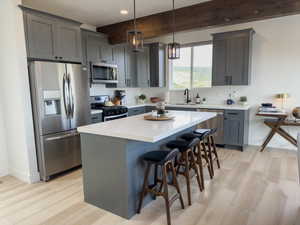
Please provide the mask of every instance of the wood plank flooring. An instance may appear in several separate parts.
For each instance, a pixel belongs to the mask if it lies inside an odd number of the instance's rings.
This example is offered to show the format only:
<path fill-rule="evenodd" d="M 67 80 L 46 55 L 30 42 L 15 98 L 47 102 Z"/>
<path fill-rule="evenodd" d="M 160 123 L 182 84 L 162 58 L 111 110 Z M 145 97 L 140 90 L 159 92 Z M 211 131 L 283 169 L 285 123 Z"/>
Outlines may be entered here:
<path fill-rule="evenodd" d="M 222 169 L 216 171 L 215 178 L 211 181 L 206 173 L 206 189 L 203 193 L 199 192 L 197 184 L 193 180 L 192 195 L 193 204 L 189 207 L 186 205 L 186 210 L 181 210 L 179 202 L 174 204 L 171 210 L 172 225 L 300 225 L 300 187 L 298 183 L 297 163 L 296 152 L 275 150 L 259 153 L 258 148 L 250 147 L 244 152 L 224 149 L 219 150 Z M 164 201 L 159 198 L 145 207 L 140 215 L 136 215 L 131 220 L 127 220 L 83 202 L 81 169 L 46 183 L 26 184 L 10 176 L 0 178 L 0 225 L 162 225 L 166 224 Z M 184 180 L 180 179 L 181 187 L 186 202 L 186 190 Z"/>

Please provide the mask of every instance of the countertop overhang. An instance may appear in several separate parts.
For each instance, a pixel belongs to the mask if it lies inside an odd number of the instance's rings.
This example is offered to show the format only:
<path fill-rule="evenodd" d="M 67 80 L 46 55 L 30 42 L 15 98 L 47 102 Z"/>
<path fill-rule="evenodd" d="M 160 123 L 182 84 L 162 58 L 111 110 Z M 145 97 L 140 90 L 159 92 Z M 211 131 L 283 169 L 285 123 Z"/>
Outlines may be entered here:
<path fill-rule="evenodd" d="M 144 119 L 144 115 L 149 114 L 149 113 L 139 115 L 116 120 L 108 121 L 103 123 L 99 123 L 81 127 L 78 128 L 78 132 L 81 133 L 98 135 L 126 139 L 154 143 L 170 136 L 184 130 L 199 124 L 210 119 L 215 117 L 217 113 L 205 112 L 177 111 L 170 111 L 171 114 L 176 117 L 172 120 L 166 121 L 149 121 Z"/>

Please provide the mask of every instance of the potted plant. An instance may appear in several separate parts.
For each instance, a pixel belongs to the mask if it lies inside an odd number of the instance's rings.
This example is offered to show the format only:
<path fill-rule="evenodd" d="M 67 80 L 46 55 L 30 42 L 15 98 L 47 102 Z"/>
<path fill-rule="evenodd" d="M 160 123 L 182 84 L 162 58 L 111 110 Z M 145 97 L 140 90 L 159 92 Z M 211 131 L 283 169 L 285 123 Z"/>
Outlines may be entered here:
<path fill-rule="evenodd" d="M 241 96 L 240 99 L 240 103 L 243 105 L 248 105 L 247 97 L 245 96 Z"/>
<path fill-rule="evenodd" d="M 138 96 L 138 101 L 140 104 L 144 104 L 146 100 L 146 98 L 147 98 L 145 94 L 142 94 Z"/>

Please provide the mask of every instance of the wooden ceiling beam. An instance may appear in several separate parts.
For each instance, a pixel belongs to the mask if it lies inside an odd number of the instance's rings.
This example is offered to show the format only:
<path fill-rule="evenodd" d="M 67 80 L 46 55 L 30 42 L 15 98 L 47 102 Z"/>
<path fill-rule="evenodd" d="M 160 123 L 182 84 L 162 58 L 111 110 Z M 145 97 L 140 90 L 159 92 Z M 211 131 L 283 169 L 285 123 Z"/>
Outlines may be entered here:
<path fill-rule="evenodd" d="M 178 9 L 175 11 L 176 17 L 176 32 L 195 29 L 204 29 L 222 26 L 242 23 L 259 20 L 297 14 L 300 14 L 300 0 L 213 0 L 208 2 L 198 4 Z M 137 19 L 137 26 L 144 34 L 144 39 L 153 38 L 168 34 L 172 32 L 172 16 L 171 11 L 165 12 L 143 17 Z M 133 20 L 123 22 L 96 28 L 98 31 L 107 34 L 111 43 L 114 44 L 126 42 L 127 36 L 126 37 L 127 31 L 133 29 Z"/>

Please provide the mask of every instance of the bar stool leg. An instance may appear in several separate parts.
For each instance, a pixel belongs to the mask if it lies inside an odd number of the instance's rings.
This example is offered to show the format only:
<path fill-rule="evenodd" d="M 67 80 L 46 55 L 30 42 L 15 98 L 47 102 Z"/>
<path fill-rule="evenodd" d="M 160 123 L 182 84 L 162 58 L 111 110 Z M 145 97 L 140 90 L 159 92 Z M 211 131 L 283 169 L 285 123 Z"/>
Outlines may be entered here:
<path fill-rule="evenodd" d="M 184 164 L 185 169 L 184 174 L 186 181 L 187 187 L 188 201 L 188 205 L 191 205 L 191 190 L 190 183 L 189 166 L 189 162 L 188 153 L 186 150 L 183 154 L 184 162 L 185 166 Z"/>
<path fill-rule="evenodd" d="M 168 191 L 167 173 L 167 169 L 165 164 L 162 168 L 162 179 L 164 192 L 163 190 L 163 196 L 165 200 L 166 211 L 167 217 L 167 224 L 170 225 L 171 225 L 170 209 L 170 205 Z"/>
<path fill-rule="evenodd" d="M 202 186 L 203 186 L 201 181 L 199 172 L 198 168 L 199 168 L 198 164 L 196 162 L 195 156 L 193 151 L 192 150 L 190 151 L 191 157 L 191 164 L 193 169 L 194 169 L 196 176 L 199 188 L 199 190 L 202 192 L 203 191 Z"/>
<path fill-rule="evenodd" d="M 220 168 L 220 163 L 217 151 L 216 145 L 214 139 L 214 137 L 213 136 L 209 137 L 211 138 L 212 148 L 213 148 L 213 152 L 216 158 L 218 168 L 220 169 L 221 167 Z"/>
<path fill-rule="evenodd" d="M 143 200 L 147 192 L 148 186 L 148 179 L 150 172 L 151 164 L 148 163 L 147 166 L 144 179 L 143 188 L 141 193 L 140 198 L 139 204 L 137 212 L 139 214 L 141 210 L 143 202 Z"/>
<path fill-rule="evenodd" d="M 212 148 L 210 140 L 210 136 L 209 136 L 206 141 L 207 141 L 208 153 L 210 164 L 212 174 L 214 177 L 214 168 L 212 154 Z"/>
<path fill-rule="evenodd" d="M 173 179 L 173 183 L 179 195 L 179 197 L 182 209 L 184 209 L 184 204 L 182 194 L 180 190 L 180 189 L 177 179 L 175 168 L 172 162 L 171 166 L 171 170 Z"/>
<path fill-rule="evenodd" d="M 206 147 L 204 142 L 202 142 L 201 145 L 203 149 L 202 149 L 204 154 L 204 158 L 206 161 L 208 165 L 207 167 L 208 167 L 209 174 L 211 179 L 213 179 L 213 174 L 212 173 L 210 164 L 209 159 L 207 153 Z"/>
<path fill-rule="evenodd" d="M 201 177 L 202 190 L 205 190 L 205 184 L 203 170 L 203 164 L 202 159 L 201 146 L 199 142 L 199 144 L 196 148 L 195 146 L 195 150 L 199 150 L 197 152 L 197 164 L 199 165 L 200 179 Z"/>

